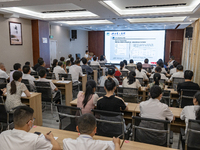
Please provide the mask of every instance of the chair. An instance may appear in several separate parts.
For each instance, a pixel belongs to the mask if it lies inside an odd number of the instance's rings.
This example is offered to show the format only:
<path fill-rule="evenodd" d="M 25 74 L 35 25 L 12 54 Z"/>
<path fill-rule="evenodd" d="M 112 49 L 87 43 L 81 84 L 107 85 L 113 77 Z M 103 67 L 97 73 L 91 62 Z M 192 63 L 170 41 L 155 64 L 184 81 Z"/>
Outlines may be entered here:
<path fill-rule="evenodd" d="M 59 117 L 59 129 L 71 131 L 74 131 L 75 133 L 77 124 L 78 119 L 82 114 L 81 112 L 81 108 L 68 106 L 60 105 L 56 104 L 57 109 Z"/>
<path fill-rule="evenodd" d="M 153 83 L 154 81 L 154 79 L 153 78 L 149 78 L 149 83 Z M 159 83 L 160 82 L 161 83 L 165 83 L 165 79 L 160 79 Z"/>
<path fill-rule="evenodd" d="M 2 89 L 6 88 L 7 84 L 7 82 L 6 78 L 0 78 L 0 89 Z"/>
<path fill-rule="evenodd" d="M 173 135 L 172 131 L 170 134 L 170 121 L 147 118 L 132 116 L 133 133 L 134 141 L 150 144 L 158 145 L 161 146 L 170 147 L 170 144 L 172 144 L 173 138 L 174 137 L 169 135 Z"/>
<path fill-rule="evenodd" d="M 128 71 L 120 71 L 121 73 L 122 78 L 123 77 L 127 77 L 128 75 Z"/>
<path fill-rule="evenodd" d="M 39 78 L 38 73 L 39 72 L 31 72 L 30 75 L 33 76 L 35 77 L 33 78 Z"/>
<path fill-rule="evenodd" d="M 90 65 L 90 67 L 94 70 L 99 70 L 100 69 L 98 65 Z"/>
<path fill-rule="evenodd" d="M 83 74 L 87 74 L 86 69 L 82 69 Z"/>
<path fill-rule="evenodd" d="M 141 85 L 144 86 L 144 82 L 143 78 L 137 78 L 139 77 L 135 78 L 138 79 Z"/>
<path fill-rule="evenodd" d="M 165 90 L 164 89 L 161 101 L 168 105 L 170 108 L 170 99 L 171 91 Z"/>
<path fill-rule="evenodd" d="M 100 63 L 101 67 L 106 67 L 105 64 L 106 63 Z"/>
<path fill-rule="evenodd" d="M 125 138 L 124 125 L 124 123 L 123 118 L 124 114 L 120 112 L 113 112 L 109 111 L 97 110 L 92 109 L 91 111 L 92 111 L 96 119 L 97 123 L 97 135 L 111 137 L 118 137 L 119 135 L 123 135 L 123 139 Z"/>
<path fill-rule="evenodd" d="M 76 55 L 76 59 L 79 58 L 80 59 L 81 58 L 81 54 L 80 53 L 76 53 L 78 54 L 74 54 Z"/>
<path fill-rule="evenodd" d="M 179 107 L 184 108 L 184 107 L 189 105 L 193 105 L 193 98 L 196 93 L 198 90 L 183 89 L 181 89 L 180 103 Z"/>
<path fill-rule="evenodd" d="M 177 87 L 178 83 L 182 83 L 186 81 L 185 80 L 184 78 L 173 77 L 172 82 L 172 86 L 175 91 L 177 91 Z"/>
<path fill-rule="evenodd" d="M 104 96 L 105 94 L 106 96 L 106 90 L 105 92 L 104 86 L 97 86 L 96 89 L 96 94 L 100 97 Z"/>
<path fill-rule="evenodd" d="M 46 78 L 47 79 L 57 79 L 55 77 L 55 73 L 47 73 Z"/>
<path fill-rule="evenodd" d="M 138 89 L 134 88 L 129 88 L 121 87 L 117 87 L 117 96 L 121 97 L 126 102 L 130 102 L 135 103 L 133 102 L 138 102 Z"/>
<path fill-rule="evenodd" d="M 200 141 L 199 143 L 200 135 L 200 120 L 195 120 L 189 119 L 188 123 L 188 127 L 186 135 L 185 136 L 185 132 L 183 128 L 181 128 L 181 131 L 179 140 L 178 149 L 180 145 L 180 139 L 182 139 L 182 142 L 186 144 L 184 145 L 185 144 L 181 144 L 186 147 L 183 147 L 183 150 L 185 149 L 186 150 L 200 150 Z"/>
<path fill-rule="evenodd" d="M 147 71 L 149 73 L 151 73 L 151 69 L 152 71 L 151 67 L 146 67 L 148 68 L 144 67 L 142 68 Z"/>
<path fill-rule="evenodd" d="M 136 67 L 134 66 L 126 66 L 124 67 L 130 71 L 135 71 Z"/>
<path fill-rule="evenodd" d="M 60 79 L 61 81 L 64 76 L 64 80 L 68 80 L 72 81 L 72 77 L 71 74 L 60 74 L 59 72 L 58 76 L 59 74 L 59 81 Z"/>
<path fill-rule="evenodd" d="M 21 82 L 24 83 L 29 91 L 34 91 L 32 90 L 31 89 L 30 84 L 28 79 L 22 79 Z"/>

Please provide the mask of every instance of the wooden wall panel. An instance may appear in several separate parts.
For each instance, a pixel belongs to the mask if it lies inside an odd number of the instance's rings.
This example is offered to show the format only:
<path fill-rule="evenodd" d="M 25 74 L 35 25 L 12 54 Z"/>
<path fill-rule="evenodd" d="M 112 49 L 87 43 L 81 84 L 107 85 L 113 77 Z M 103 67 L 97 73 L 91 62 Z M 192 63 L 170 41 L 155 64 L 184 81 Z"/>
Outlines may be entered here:
<path fill-rule="evenodd" d="M 31 21 L 32 25 L 32 40 L 33 54 L 33 61 L 34 65 L 38 63 L 38 61 L 37 61 L 40 56 L 39 43 L 39 33 L 38 24 L 38 20 L 33 20 Z"/>

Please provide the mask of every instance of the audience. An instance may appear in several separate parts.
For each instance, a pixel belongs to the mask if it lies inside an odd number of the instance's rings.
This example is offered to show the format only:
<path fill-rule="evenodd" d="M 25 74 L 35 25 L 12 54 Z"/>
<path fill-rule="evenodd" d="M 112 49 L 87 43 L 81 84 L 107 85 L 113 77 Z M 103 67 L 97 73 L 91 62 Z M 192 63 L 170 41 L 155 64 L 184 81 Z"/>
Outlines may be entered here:
<path fill-rule="evenodd" d="M 51 68 L 52 72 L 54 69 L 58 64 L 58 60 L 56 59 L 54 59 L 52 65 L 52 70 Z"/>
<path fill-rule="evenodd" d="M 76 139 L 75 140 L 70 138 L 66 139 L 63 140 L 63 150 L 120 150 L 120 139 L 118 138 L 113 137 L 113 141 L 108 141 L 94 140 L 92 137 L 96 134 L 97 128 L 97 123 L 95 117 L 91 114 L 85 114 L 78 118 L 78 125 L 76 128 L 77 130 L 80 134 L 80 136 Z"/>
<path fill-rule="evenodd" d="M 28 90 L 25 84 L 23 83 L 21 83 L 22 77 L 22 72 L 20 71 L 15 71 L 13 74 L 13 78 L 12 82 L 8 83 L 7 86 L 7 95 L 5 105 L 7 111 L 9 111 L 13 108 L 18 106 L 23 105 L 21 101 L 21 95 L 23 91 L 27 97 L 30 97 L 31 95 Z"/>
<path fill-rule="evenodd" d="M 85 92 L 81 91 L 78 93 L 77 100 L 77 107 L 81 108 L 82 112 L 82 114 L 91 113 L 92 113 L 91 110 L 91 109 L 95 109 L 94 108 L 97 104 L 97 99 L 98 101 L 99 97 L 96 93 L 95 95 L 96 87 L 96 82 L 93 80 L 89 80 L 88 82 L 87 80 L 86 86 L 86 90 Z"/>
<path fill-rule="evenodd" d="M 89 56 L 89 51 L 87 49 L 85 52 L 85 56 L 83 56 L 87 59 Z"/>
<path fill-rule="evenodd" d="M 66 63 L 66 69 L 69 69 L 71 65 L 71 61 L 69 60 L 67 60 Z"/>
<path fill-rule="evenodd" d="M 128 108 L 124 102 L 125 101 L 121 98 L 117 96 L 116 97 L 114 93 L 116 89 L 116 84 L 114 80 L 112 78 L 108 77 L 109 78 L 105 81 L 104 88 L 106 91 L 106 95 L 100 98 L 99 99 L 97 103 L 97 109 L 102 110 L 109 111 L 120 112 L 122 110 L 127 111 L 128 109 Z"/>
<path fill-rule="evenodd" d="M 7 73 L 6 74 L 6 69 L 3 63 L 0 63 L 0 78 L 10 79 L 9 78 L 9 77 Z"/>
<path fill-rule="evenodd" d="M 87 65 L 87 59 L 86 58 L 82 58 L 82 60 L 83 66 L 82 64 L 81 68 L 86 70 L 87 75 L 90 74 L 94 73 L 93 72 L 93 69 Z"/>
<path fill-rule="evenodd" d="M 102 56 L 101 54 L 99 63 L 107 63 L 106 57 L 103 55 Z"/>
<path fill-rule="evenodd" d="M 168 79 L 162 72 L 161 74 L 162 68 L 159 66 L 158 65 L 155 69 L 155 73 L 159 73 L 161 75 L 161 79 L 164 79 L 166 82 Z M 153 78 L 154 74 L 151 74 L 150 78 Z"/>
<path fill-rule="evenodd" d="M 30 67 L 26 65 L 24 66 L 23 67 L 23 74 L 22 79 L 27 79 L 29 81 L 30 89 L 31 91 L 35 91 L 36 90 L 35 85 L 34 83 L 35 79 L 34 77 L 30 75 L 31 71 Z"/>
<path fill-rule="evenodd" d="M 193 72 L 189 70 L 186 70 L 184 73 L 185 82 L 181 83 L 180 82 L 177 86 L 177 90 L 180 94 L 181 90 L 182 89 L 186 89 L 195 90 L 199 90 L 199 85 L 196 83 L 192 82 L 193 76 Z"/>
<path fill-rule="evenodd" d="M 43 69 L 46 70 L 47 73 L 49 73 L 48 69 L 45 68 L 46 64 L 43 60 L 39 61 L 40 66 L 35 70 L 38 72 Z"/>
<path fill-rule="evenodd" d="M 34 68 L 32 68 L 29 61 L 28 61 L 24 64 L 30 67 L 31 72 L 35 72 L 36 71 L 32 69 Z"/>
<path fill-rule="evenodd" d="M 142 71 L 142 63 L 137 63 L 137 68 L 135 72 L 136 72 L 136 78 L 143 78 L 143 80 L 147 80 L 148 82 L 148 78 L 145 72 Z"/>
<path fill-rule="evenodd" d="M 165 84 L 160 82 L 159 82 L 161 78 L 161 77 L 160 73 L 155 73 L 153 76 L 154 82 L 153 82 L 149 84 L 148 85 L 148 89 L 152 88 L 154 85 L 158 85 L 162 90 L 164 90 Z"/>
<path fill-rule="evenodd" d="M 99 81 L 99 85 L 102 86 L 104 86 L 105 82 L 108 78 L 112 78 L 115 83 L 115 84 L 118 88 L 119 84 L 119 82 L 114 76 L 115 72 L 115 68 L 111 67 L 108 69 L 108 75 L 106 76 L 102 76 Z"/>
<path fill-rule="evenodd" d="M 174 77 L 183 78 L 184 78 L 183 66 L 182 65 L 178 65 L 176 69 L 177 72 L 173 73 L 171 77 L 170 76 L 170 81 L 172 81 Z"/>
<path fill-rule="evenodd" d="M 129 64 L 126 66 L 131 66 L 136 67 L 136 63 L 135 65 L 133 59 L 130 59 Z"/>
<path fill-rule="evenodd" d="M 44 58 L 39 57 L 38 59 L 38 63 L 32 68 L 36 71 L 39 66 L 40 66 L 39 62 L 44 60 L 42 59 Z"/>
<path fill-rule="evenodd" d="M 149 63 L 149 59 L 146 58 L 144 61 L 144 64 L 142 64 L 143 69 L 144 68 L 151 68 L 151 65 L 147 63 Z"/>
<path fill-rule="evenodd" d="M 33 118 L 33 116 L 34 110 L 31 108 L 27 106 L 22 106 L 18 108 L 17 108 L 14 113 L 14 129 L 5 131 L 0 134 L 1 148 L 1 150 L 26 150 L 24 149 L 31 150 L 61 150 L 61 148 L 59 144 L 54 138 L 53 134 L 51 133 L 49 133 L 45 134 L 45 138 L 40 138 L 37 134 L 31 133 L 28 132 L 31 130 L 32 126 L 33 128 L 35 118 Z"/>
<path fill-rule="evenodd" d="M 10 82 L 12 82 L 13 78 L 13 73 L 16 71 L 20 71 L 21 72 L 22 71 L 21 66 L 21 64 L 19 63 L 15 63 L 13 66 L 13 68 L 14 70 L 10 72 Z"/>
<path fill-rule="evenodd" d="M 75 65 L 72 65 L 69 69 L 69 74 L 71 74 L 72 78 L 72 80 L 73 82 L 78 81 L 80 76 L 82 77 L 83 76 L 82 69 L 80 66 L 80 62 L 81 61 L 77 60 L 75 61 Z"/>
<path fill-rule="evenodd" d="M 67 73 L 66 67 L 64 67 L 64 65 L 62 61 L 58 62 L 58 65 L 53 69 L 53 73 L 55 73 L 56 80 L 59 80 L 59 74 L 66 74 Z M 64 67 L 64 68 L 63 68 Z"/>
<path fill-rule="evenodd" d="M 125 68 L 125 65 L 123 61 L 121 61 L 120 64 L 120 71 L 126 71 L 131 72 L 129 70 Z"/>
<path fill-rule="evenodd" d="M 61 104 L 61 93 L 59 89 L 58 91 L 58 88 L 53 84 L 51 80 L 46 79 L 46 77 L 47 73 L 45 69 L 41 69 L 38 74 L 40 78 L 36 81 L 49 82 L 50 84 L 50 86 L 52 91 L 53 97 L 53 101 L 58 104 Z"/>
<path fill-rule="evenodd" d="M 136 75 L 135 71 L 131 71 L 128 76 L 128 77 L 123 80 L 122 87 L 131 88 L 135 88 L 140 89 L 141 87 L 141 85 L 138 79 L 136 79 Z"/>
<path fill-rule="evenodd" d="M 170 69 L 170 75 L 171 75 L 177 72 L 177 66 L 180 64 L 178 62 L 174 61 L 173 63 L 173 67 L 174 68 Z"/>
<path fill-rule="evenodd" d="M 101 67 L 98 61 L 97 62 L 97 57 L 95 55 L 93 58 L 93 62 L 92 60 L 90 64 L 92 66 L 99 66 L 100 69 Z"/>

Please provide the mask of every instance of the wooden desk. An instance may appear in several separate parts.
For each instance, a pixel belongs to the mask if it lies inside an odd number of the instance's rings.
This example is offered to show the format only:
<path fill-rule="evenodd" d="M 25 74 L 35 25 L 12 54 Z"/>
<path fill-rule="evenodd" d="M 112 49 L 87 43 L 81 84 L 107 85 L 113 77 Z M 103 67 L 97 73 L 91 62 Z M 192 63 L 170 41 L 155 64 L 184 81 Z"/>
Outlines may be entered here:
<path fill-rule="evenodd" d="M 87 77 L 87 75 L 85 73 L 84 76 L 80 77 L 82 84 L 82 91 L 84 91 L 85 93 L 86 89 Z"/>
<path fill-rule="evenodd" d="M 41 97 L 41 93 L 37 93 L 31 92 L 31 96 L 29 97 L 24 96 L 22 97 L 21 98 L 22 103 L 30 106 L 30 109 L 31 107 L 34 111 L 33 117 L 35 118 L 34 124 L 37 125 L 43 126 L 42 125 L 42 104 Z M 6 97 L 6 95 L 3 96 Z"/>
<path fill-rule="evenodd" d="M 57 136 L 58 138 L 57 140 L 63 150 L 63 139 L 68 138 L 76 139 L 79 136 L 77 132 L 74 132 L 62 130 L 50 128 L 37 126 L 33 128 L 32 128 L 30 132 L 32 133 L 36 132 L 40 132 L 44 134 L 48 133 L 50 130 L 56 138 Z M 158 146 L 147 144 L 131 141 L 127 142 L 129 143 L 124 143 L 121 149 L 122 150 L 156 150 L 172 150 L 174 149 L 170 148 Z M 96 140 L 101 140 L 112 141 L 112 138 L 105 137 L 101 136 L 94 136 L 93 138 Z"/>
<path fill-rule="evenodd" d="M 179 98 L 179 93 L 173 89 L 169 88 L 167 87 L 169 86 L 165 86 L 165 89 L 163 89 L 171 92 L 170 95 L 170 99 L 174 99 L 175 100 Z"/>
<path fill-rule="evenodd" d="M 69 83 L 62 83 L 58 81 L 62 81 L 60 80 L 50 80 L 59 88 L 57 89 L 61 90 L 62 94 L 66 95 L 65 96 L 66 104 L 66 106 L 70 106 L 70 102 L 71 102 L 73 98 L 72 93 L 72 81 L 69 81 Z"/>

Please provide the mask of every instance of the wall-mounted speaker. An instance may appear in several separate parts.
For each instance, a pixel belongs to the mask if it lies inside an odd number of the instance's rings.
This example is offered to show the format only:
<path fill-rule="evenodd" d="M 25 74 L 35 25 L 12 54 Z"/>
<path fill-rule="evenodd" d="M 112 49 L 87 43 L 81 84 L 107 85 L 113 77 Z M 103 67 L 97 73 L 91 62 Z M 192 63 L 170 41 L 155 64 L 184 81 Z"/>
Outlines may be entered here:
<path fill-rule="evenodd" d="M 186 29 L 185 38 L 192 38 L 193 31 L 193 27 L 187 27 Z"/>
<path fill-rule="evenodd" d="M 71 36 L 72 34 L 71 38 L 73 39 L 77 39 L 77 30 L 71 30 Z"/>

